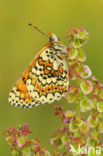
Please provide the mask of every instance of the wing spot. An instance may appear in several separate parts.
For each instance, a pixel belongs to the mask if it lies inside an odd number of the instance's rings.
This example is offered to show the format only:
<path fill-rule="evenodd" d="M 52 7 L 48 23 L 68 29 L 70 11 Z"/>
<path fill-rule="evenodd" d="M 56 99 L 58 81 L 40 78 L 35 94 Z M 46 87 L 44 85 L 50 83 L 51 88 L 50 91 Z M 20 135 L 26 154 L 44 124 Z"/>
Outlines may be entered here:
<path fill-rule="evenodd" d="M 37 70 L 37 66 L 33 67 Z"/>
<path fill-rule="evenodd" d="M 47 86 L 47 92 L 52 92 L 52 90 L 51 86 Z"/>
<path fill-rule="evenodd" d="M 50 98 L 49 101 L 50 99 L 50 101 L 54 99 Z"/>
<path fill-rule="evenodd" d="M 24 108 L 27 106 L 23 105 L 21 106 Z"/>
<path fill-rule="evenodd" d="M 41 89 L 40 88 L 40 84 L 38 83 L 36 83 L 35 88 L 37 90 Z"/>
<path fill-rule="evenodd" d="M 55 85 L 57 84 L 53 85 L 53 89 L 54 91 L 58 91 L 59 93 L 59 89 L 57 85 Z"/>
<path fill-rule="evenodd" d="M 55 74 L 58 78 L 59 76 L 59 75 L 58 71 L 55 71 Z"/>
<path fill-rule="evenodd" d="M 49 75 L 48 78 L 51 78 L 53 76 Z"/>
<path fill-rule="evenodd" d="M 62 78 L 57 78 L 57 81 L 60 81 L 61 79 Z"/>
<path fill-rule="evenodd" d="M 43 77 L 43 79 L 48 79 L 45 77 Z"/>
<path fill-rule="evenodd" d="M 42 89 L 42 91 L 41 89 L 42 93 L 46 92 Z"/>
<path fill-rule="evenodd" d="M 28 106 L 31 106 L 31 104 L 28 104 Z"/>
<path fill-rule="evenodd" d="M 59 70 L 61 74 L 63 74 L 63 70 L 62 66 L 59 66 Z"/>
<path fill-rule="evenodd" d="M 55 76 L 53 73 L 52 77 L 56 77 Z"/>
<path fill-rule="evenodd" d="M 53 54 L 52 50 L 51 52 L 50 50 L 50 54 Z"/>
<path fill-rule="evenodd" d="M 61 91 L 64 92 L 66 92 L 66 89 L 63 87 L 61 87 Z"/>
<path fill-rule="evenodd" d="M 45 96 L 46 92 L 44 87 L 41 87 L 40 95 L 41 93 L 41 95 L 44 94 Z"/>
<path fill-rule="evenodd" d="M 25 81 L 25 77 L 23 77 L 22 80 Z"/>
<path fill-rule="evenodd" d="M 42 71 L 42 68 L 39 68 L 39 71 Z"/>
<path fill-rule="evenodd" d="M 20 89 L 17 89 L 17 91 L 20 91 Z"/>

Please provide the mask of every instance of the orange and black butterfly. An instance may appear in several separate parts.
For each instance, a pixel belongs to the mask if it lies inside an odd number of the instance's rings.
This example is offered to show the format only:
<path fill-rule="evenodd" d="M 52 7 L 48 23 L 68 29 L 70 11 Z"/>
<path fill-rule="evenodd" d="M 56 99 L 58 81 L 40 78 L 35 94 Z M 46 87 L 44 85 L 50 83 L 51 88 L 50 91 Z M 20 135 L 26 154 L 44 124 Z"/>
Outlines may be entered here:
<path fill-rule="evenodd" d="M 57 36 L 51 33 L 49 33 L 49 43 L 44 46 L 37 55 L 38 56 L 35 56 L 32 62 L 20 77 L 16 84 L 11 91 L 9 95 L 9 100 L 10 104 L 15 106 L 20 107 L 26 108 L 39 105 L 40 104 L 49 104 L 61 99 L 61 97 L 65 96 L 65 95 L 68 90 L 68 68 L 67 64 L 65 60 L 62 56 L 66 56 L 67 51 L 65 46 L 58 40 Z M 36 26 L 32 26 L 35 28 L 39 31 L 45 35 L 44 33 L 39 30 Z"/>

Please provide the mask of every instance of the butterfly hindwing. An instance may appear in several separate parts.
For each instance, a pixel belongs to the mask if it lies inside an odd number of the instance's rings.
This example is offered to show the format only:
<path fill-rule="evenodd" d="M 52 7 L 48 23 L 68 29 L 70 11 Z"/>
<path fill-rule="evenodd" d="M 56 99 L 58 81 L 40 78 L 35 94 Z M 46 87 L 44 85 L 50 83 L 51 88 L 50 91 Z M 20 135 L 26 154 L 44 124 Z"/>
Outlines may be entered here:
<path fill-rule="evenodd" d="M 62 59 L 56 56 L 58 55 L 55 53 L 55 49 L 51 49 L 51 47 L 48 47 L 40 56 L 34 66 L 30 72 L 28 79 L 26 82 L 27 89 L 29 93 L 32 98 L 37 100 L 38 101 L 42 104 L 49 103 L 51 103 L 55 101 L 60 99 L 60 98 L 64 96 L 68 89 L 67 69 L 67 68 L 65 60 Z"/>

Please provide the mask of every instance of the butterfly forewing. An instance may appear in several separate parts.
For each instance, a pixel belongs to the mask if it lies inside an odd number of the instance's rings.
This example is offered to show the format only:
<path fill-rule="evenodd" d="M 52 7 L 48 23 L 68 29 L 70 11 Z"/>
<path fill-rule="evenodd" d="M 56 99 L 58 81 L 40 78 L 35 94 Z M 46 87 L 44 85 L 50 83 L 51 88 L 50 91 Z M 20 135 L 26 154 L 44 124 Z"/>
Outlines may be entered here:
<path fill-rule="evenodd" d="M 31 70 L 34 66 L 40 56 L 40 55 L 44 50 L 48 48 L 49 45 L 46 45 L 33 60 L 31 63 L 20 77 L 20 78 L 17 82 L 16 84 L 11 91 L 9 95 L 8 102 L 9 100 L 10 104 L 18 107 L 22 107 L 24 108 L 31 107 L 35 105 L 35 106 L 39 104 L 39 101 L 35 100 L 37 99 L 34 99 L 31 97 L 30 96 L 27 89 L 26 82 L 28 79 L 29 74 Z"/>
<path fill-rule="evenodd" d="M 10 93 L 9 100 L 9 102 L 13 105 L 20 107 L 31 107 L 35 105 L 42 104 L 51 103 L 57 100 L 59 100 L 64 96 L 68 89 L 68 69 L 65 60 L 60 57 L 61 55 L 61 49 L 57 48 L 52 44 L 48 44 L 39 52 L 33 61 L 22 75 L 17 83 Z"/>

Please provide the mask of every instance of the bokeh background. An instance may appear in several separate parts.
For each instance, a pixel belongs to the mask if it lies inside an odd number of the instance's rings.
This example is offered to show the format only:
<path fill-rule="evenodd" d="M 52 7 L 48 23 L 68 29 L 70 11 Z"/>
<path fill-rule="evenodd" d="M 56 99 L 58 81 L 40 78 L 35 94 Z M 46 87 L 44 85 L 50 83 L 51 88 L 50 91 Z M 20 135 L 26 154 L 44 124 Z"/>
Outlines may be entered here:
<path fill-rule="evenodd" d="M 60 125 L 60 122 L 58 118 L 54 116 L 54 105 L 60 103 L 65 109 L 70 108 L 75 109 L 74 105 L 70 105 L 66 103 L 64 99 L 58 102 L 54 103 L 50 105 L 46 105 L 35 107 L 31 109 L 24 109 L 16 108 L 12 106 L 8 103 L 8 95 L 10 90 L 25 68 L 29 63 L 32 59 L 35 54 L 48 42 L 48 39 L 43 36 L 39 33 L 28 26 L 28 23 L 31 22 L 36 25 L 41 29 L 46 32 L 53 32 L 62 38 L 66 35 L 66 30 L 68 30 L 70 26 L 77 27 L 82 27 L 86 29 L 90 34 L 90 38 L 88 42 L 85 46 L 85 49 L 87 57 L 87 64 L 91 69 L 94 75 L 103 83 L 103 0 L 48 0 L 29 0 L 31 1 L 23 0 L 0 0 L 0 55 L 0 155 L 5 156 L 10 156 L 11 154 L 9 149 L 3 136 L 3 132 L 10 126 L 16 127 L 20 124 L 28 123 L 33 130 L 32 138 L 38 138 L 42 144 L 47 148 L 52 151 L 54 149 L 50 143 L 50 138 L 54 130 L 58 129 Z"/>

